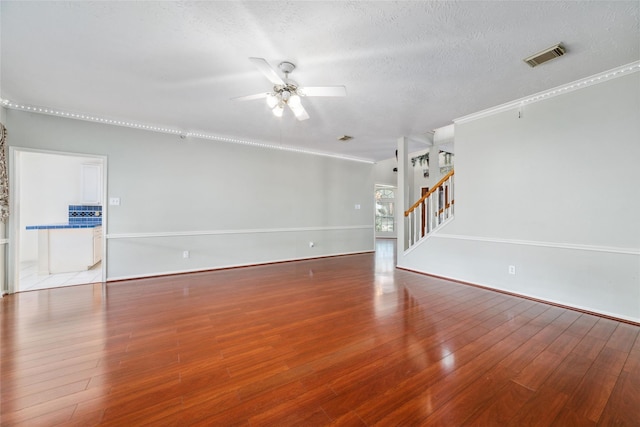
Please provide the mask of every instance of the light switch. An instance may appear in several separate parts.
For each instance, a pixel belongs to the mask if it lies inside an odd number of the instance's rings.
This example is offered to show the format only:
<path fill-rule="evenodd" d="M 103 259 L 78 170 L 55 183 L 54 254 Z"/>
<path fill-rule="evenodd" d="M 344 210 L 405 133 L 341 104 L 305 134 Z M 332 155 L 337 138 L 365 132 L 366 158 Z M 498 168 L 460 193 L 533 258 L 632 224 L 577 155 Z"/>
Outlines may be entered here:
<path fill-rule="evenodd" d="M 113 197 L 109 198 L 109 205 L 115 206 L 119 206 L 120 204 L 120 198 L 118 197 Z"/>
<path fill-rule="evenodd" d="M 360 204 L 355 204 L 355 209 L 358 210 L 362 207 L 361 206 Z"/>

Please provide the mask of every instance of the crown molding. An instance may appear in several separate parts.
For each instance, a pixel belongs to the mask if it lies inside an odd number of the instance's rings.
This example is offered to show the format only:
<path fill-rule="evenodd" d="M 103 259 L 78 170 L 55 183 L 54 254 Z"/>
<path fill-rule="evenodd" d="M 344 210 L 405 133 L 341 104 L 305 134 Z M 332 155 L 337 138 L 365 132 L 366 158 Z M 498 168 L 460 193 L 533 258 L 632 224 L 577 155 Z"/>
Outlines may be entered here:
<path fill-rule="evenodd" d="M 198 131 L 187 131 L 164 126 L 157 126 L 136 122 L 123 120 L 111 119 L 90 114 L 71 112 L 51 107 L 25 104 L 6 99 L 0 99 L 0 106 L 9 109 L 33 113 L 73 119 L 115 126 L 124 127 L 178 136 L 182 139 L 193 138 L 239 144 L 271 149 L 333 158 L 370 164 L 374 164 L 375 160 L 347 156 L 325 152 L 303 149 L 292 146 L 275 144 L 264 142 L 225 137 Z"/>
<path fill-rule="evenodd" d="M 486 117 L 509 110 L 520 108 L 525 105 L 544 100 L 597 84 L 640 71 L 640 60 L 635 62 L 625 65 L 579 80 L 541 92 L 516 100 L 487 109 L 468 115 L 452 120 L 456 124 L 461 124 Z"/>

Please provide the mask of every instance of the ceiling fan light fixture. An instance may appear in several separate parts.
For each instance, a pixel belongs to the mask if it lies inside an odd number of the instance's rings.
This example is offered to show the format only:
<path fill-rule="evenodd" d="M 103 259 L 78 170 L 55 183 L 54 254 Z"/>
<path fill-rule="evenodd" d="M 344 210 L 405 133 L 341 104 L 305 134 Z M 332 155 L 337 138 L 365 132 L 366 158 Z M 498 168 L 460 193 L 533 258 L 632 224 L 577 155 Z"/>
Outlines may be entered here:
<path fill-rule="evenodd" d="M 280 104 L 271 109 L 274 115 L 274 116 L 279 117 L 279 118 L 283 116 L 284 108 L 284 106 Z"/>
<path fill-rule="evenodd" d="M 274 95 L 276 94 L 269 94 L 266 98 L 266 102 L 269 108 L 272 109 L 277 106 L 278 102 L 278 98 Z"/>
<path fill-rule="evenodd" d="M 346 88 L 343 86 L 332 86 L 300 87 L 297 82 L 289 79 L 289 74 L 296 68 L 293 63 L 286 61 L 280 63 L 278 68 L 284 75 L 284 79 L 280 77 L 278 72 L 263 58 L 250 57 L 250 60 L 265 77 L 274 85 L 270 92 L 264 92 L 252 95 L 233 98 L 231 99 L 242 101 L 246 101 L 265 98 L 266 103 L 276 117 L 282 117 L 284 109 L 288 107 L 292 110 L 297 120 L 302 121 L 309 119 L 309 115 L 302 103 L 301 96 L 342 97 L 346 96 Z"/>

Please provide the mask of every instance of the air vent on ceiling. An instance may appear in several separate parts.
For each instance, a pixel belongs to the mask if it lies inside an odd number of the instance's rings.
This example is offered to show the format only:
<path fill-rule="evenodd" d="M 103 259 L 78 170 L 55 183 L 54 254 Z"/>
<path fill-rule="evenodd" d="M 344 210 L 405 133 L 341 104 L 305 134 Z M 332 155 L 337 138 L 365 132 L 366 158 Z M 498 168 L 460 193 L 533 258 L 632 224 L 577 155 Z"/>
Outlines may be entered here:
<path fill-rule="evenodd" d="M 354 138 L 353 137 L 348 135 L 343 135 L 337 138 L 337 140 L 341 141 L 345 141 L 345 142 L 350 140 Z"/>
<path fill-rule="evenodd" d="M 553 46 L 535 54 L 523 60 L 532 67 L 534 67 L 548 61 L 561 56 L 565 54 L 565 48 L 560 44 L 558 44 Z"/>

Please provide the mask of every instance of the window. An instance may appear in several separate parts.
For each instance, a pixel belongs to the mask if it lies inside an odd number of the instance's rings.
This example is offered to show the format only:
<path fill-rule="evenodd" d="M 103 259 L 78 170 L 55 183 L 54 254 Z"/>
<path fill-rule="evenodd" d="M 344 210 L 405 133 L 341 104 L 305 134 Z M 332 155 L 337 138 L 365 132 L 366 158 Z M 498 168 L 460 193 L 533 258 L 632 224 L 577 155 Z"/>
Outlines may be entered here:
<path fill-rule="evenodd" d="M 377 189 L 375 193 L 376 203 L 375 230 L 377 232 L 395 232 L 395 209 L 394 211 L 395 189 L 383 188 L 381 189 Z"/>

